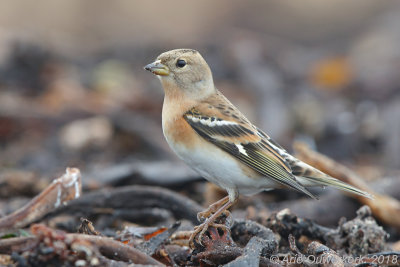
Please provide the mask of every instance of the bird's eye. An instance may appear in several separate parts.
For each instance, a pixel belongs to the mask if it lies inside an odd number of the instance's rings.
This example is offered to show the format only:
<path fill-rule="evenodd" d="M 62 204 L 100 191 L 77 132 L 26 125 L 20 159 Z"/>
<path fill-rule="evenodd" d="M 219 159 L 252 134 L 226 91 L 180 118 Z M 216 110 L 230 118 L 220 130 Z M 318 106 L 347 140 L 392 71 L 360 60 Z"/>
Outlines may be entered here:
<path fill-rule="evenodd" d="M 181 59 L 177 60 L 176 66 L 179 68 L 182 68 L 187 64 L 185 60 Z"/>

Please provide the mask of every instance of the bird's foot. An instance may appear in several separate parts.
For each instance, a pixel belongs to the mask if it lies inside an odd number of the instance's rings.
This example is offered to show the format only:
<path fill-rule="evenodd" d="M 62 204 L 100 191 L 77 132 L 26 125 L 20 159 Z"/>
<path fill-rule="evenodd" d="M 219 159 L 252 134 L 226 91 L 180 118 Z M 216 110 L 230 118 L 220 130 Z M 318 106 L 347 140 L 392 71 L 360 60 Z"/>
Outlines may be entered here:
<path fill-rule="evenodd" d="M 199 212 L 197 215 L 197 217 L 198 221 L 203 223 L 214 214 L 215 214 L 216 211 L 212 211 L 206 210 L 207 211 Z M 221 212 L 221 214 L 219 218 L 223 219 L 222 220 L 226 219 L 230 219 L 232 217 L 230 212 L 228 210 L 224 210 L 226 211 Z"/>
<path fill-rule="evenodd" d="M 202 243 L 204 234 L 210 226 L 213 226 L 213 229 L 217 229 L 222 228 L 229 231 L 229 226 L 226 226 L 231 224 L 231 217 L 230 213 L 227 209 L 235 202 L 230 202 L 229 195 L 213 204 L 205 211 L 198 214 L 199 220 L 206 218 L 204 222 L 194 228 L 193 234 L 191 236 L 189 240 L 189 245 L 191 248 L 195 248 L 195 242 L 201 246 L 203 246 Z M 212 238 L 211 234 L 208 239 Z M 227 233 L 226 230 L 222 232 Z M 219 233 L 218 231 L 214 231 L 215 232 Z"/>

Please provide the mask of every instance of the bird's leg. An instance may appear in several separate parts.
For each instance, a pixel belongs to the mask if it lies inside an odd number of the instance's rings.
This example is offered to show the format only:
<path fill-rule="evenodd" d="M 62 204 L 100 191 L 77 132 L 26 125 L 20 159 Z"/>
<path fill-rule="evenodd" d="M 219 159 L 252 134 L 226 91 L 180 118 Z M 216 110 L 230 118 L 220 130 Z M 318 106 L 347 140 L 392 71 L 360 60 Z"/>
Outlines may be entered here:
<path fill-rule="evenodd" d="M 223 205 L 227 202 L 229 201 L 229 196 L 227 196 L 223 198 L 212 204 L 205 210 L 197 214 L 197 218 L 199 222 L 203 222 L 204 220 L 208 218 L 213 214 Z"/>
<path fill-rule="evenodd" d="M 209 226 L 213 226 L 217 228 L 224 228 L 228 230 L 229 232 L 229 228 L 225 225 L 221 224 L 214 224 L 215 220 L 221 215 L 225 213 L 236 201 L 236 199 L 235 198 L 232 202 L 228 196 L 226 200 L 225 199 L 225 198 L 220 200 L 218 204 L 222 203 L 227 200 L 227 202 L 221 206 L 220 207 L 217 211 L 215 211 L 213 215 L 206 219 L 206 221 L 201 224 L 200 225 L 195 227 L 193 232 L 189 240 L 189 243 L 190 247 L 194 248 L 194 241 L 197 236 L 198 243 L 201 245 L 201 240 L 204 234 L 207 230 Z"/>

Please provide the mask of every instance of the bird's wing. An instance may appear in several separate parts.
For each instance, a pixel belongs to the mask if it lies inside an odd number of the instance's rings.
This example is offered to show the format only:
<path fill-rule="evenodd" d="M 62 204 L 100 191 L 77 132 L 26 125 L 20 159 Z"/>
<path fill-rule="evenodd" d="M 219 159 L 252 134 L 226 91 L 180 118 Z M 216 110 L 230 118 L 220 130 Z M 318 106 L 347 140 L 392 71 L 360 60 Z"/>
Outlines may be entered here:
<path fill-rule="evenodd" d="M 342 190 L 357 194 L 369 198 L 374 198 L 371 194 L 332 177 L 305 163 L 292 156 L 283 148 L 262 131 L 249 122 L 247 118 L 238 111 L 221 93 L 217 92 L 217 94 L 205 100 L 201 103 L 184 114 L 184 118 L 195 131 L 202 137 L 232 155 L 245 164 L 264 176 L 282 184 L 302 192 L 313 198 L 317 198 L 307 190 L 304 186 L 332 186 Z"/>
<path fill-rule="evenodd" d="M 185 113 L 184 118 L 195 131 L 202 137 L 235 157 L 243 163 L 266 177 L 274 180 L 279 183 L 300 191 L 315 199 L 316 197 L 305 188 L 301 183 L 296 180 L 296 176 L 292 173 L 292 169 L 289 163 L 282 154 L 286 151 L 273 141 L 264 133 L 251 124 L 222 94 L 217 93 L 217 95 L 205 100 Z"/>

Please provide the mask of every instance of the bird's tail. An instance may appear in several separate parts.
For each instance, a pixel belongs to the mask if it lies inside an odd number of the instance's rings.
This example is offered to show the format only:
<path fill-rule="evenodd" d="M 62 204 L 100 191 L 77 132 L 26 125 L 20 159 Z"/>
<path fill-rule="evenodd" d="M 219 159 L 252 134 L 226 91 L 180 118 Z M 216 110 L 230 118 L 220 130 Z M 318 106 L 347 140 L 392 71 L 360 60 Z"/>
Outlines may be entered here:
<path fill-rule="evenodd" d="M 291 166 L 295 171 L 293 173 L 301 184 L 306 187 L 321 186 L 331 186 L 336 188 L 342 190 L 349 192 L 372 199 L 373 199 L 373 195 L 360 189 L 356 188 L 356 187 L 337 179 L 332 177 L 317 169 L 297 159 L 293 159 L 291 162 L 292 166 Z"/>
<path fill-rule="evenodd" d="M 349 192 L 372 199 L 373 199 L 373 195 L 369 193 L 355 187 L 349 184 L 329 176 L 321 172 L 321 173 L 322 174 L 317 177 L 301 177 L 301 180 L 306 180 L 308 185 L 310 183 L 316 186 L 331 186 L 336 188 L 342 190 Z"/>

